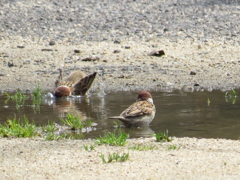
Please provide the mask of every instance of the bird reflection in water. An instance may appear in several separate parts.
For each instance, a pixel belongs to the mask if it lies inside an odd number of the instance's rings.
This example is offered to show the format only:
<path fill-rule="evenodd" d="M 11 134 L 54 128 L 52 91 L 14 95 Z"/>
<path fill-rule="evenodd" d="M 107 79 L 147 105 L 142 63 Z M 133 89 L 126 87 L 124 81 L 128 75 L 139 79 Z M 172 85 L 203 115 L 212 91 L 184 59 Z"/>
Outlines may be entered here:
<path fill-rule="evenodd" d="M 67 118 L 69 114 L 74 117 L 78 117 L 80 121 L 87 121 L 89 120 L 91 116 L 89 111 L 90 105 L 89 100 L 87 96 L 82 97 L 78 96 L 68 96 L 70 97 L 58 98 L 48 98 L 46 102 L 48 105 L 53 107 L 53 109 L 54 113 L 58 115 L 59 119 L 65 119 Z M 98 124 L 92 122 L 92 123 L 91 127 L 87 127 L 82 129 L 81 131 L 84 132 L 89 132 L 93 130 L 96 130 L 96 127 L 94 127 Z M 70 129 L 69 127 L 67 128 L 58 124 L 55 124 L 61 129 Z"/>
<path fill-rule="evenodd" d="M 87 99 L 85 98 L 77 98 L 79 99 L 72 97 L 74 98 L 68 97 L 70 98 L 59 98 L 55 99 L 55 103 L 52 104 L 54 111 L 58 114 L 59 118 L 63 118 L 62 119 L 67 117 L 67 114 L 71 114 L 72 116 L 76 116 L 80 118 L 82 120 L 86 120 L 87 118 L 86 112 L 87 113 L 86 107 L 88 106 Z M 81 103 L 76 103 L 76 101 L 81 101 Z"/>

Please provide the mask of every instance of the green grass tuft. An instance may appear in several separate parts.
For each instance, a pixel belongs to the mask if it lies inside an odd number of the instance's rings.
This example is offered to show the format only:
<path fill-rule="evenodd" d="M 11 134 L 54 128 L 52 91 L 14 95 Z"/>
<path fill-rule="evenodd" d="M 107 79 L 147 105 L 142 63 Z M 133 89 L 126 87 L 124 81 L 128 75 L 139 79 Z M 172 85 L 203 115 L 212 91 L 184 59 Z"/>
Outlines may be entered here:
<path fill-rule="evenodd" d="M 152 135 L 155 137 L 156 137 L 156 141 L 159 142 L 171 142 L 173 140 L 172 137 L 171 138 L 168 134 L 168 130 L 165 131 L 167 132 L 161 132 L 161 131 L 155 134 Z"/>
<path fill-rule="evenodd" d="M 237 98 L 237 94 L 235 90 L 233 88 L 231 92 L 226 91 L 228 92 L 225 93 L 225 98 L 226 102 L 232 101 L 232 104 L 235 104 Z"/>
<path fill-rule="evenodd" d="M 13 95 L 11 95 L 5 92 L 6 97 L 7 95 L 7 101 L 6 99 L 5 104 L 10 100 L 16 101 L 16 107 L 18 110 L 20 106 L 23 105 L 24 105 L 24 103 L 27 98 L 26 94 L 25 96 L 21 91 L 15 91 L 17 92 Z"/>
<path fill-rule="evenodd" d="M 123 162 L 129 159 L 129 153 L 125 153 L 121 154 L 117 153 L 111 153 L 113 154 L 108 154 L 108 159 L 105 159 L 105 157 L 102 153 L 100 156 L 102 160 L 103 163 L 119 162 Z"/>
<path fill-rule="evenodd" d="M 0 125 L 0 136 L 3 137 L 33 137 L 38 135 L 37 131 L 36 130 L 36 125 L 33 123 L 30 124 L 28 119 L 25 116 L 23 121 L 22 121 L 19 119 L 14 118 L 13 120 L 8 119 L 6 123 Z"/>
<path fill-rule="evenodd" d="M 151 150 L 156 149 L 156 146 L 152 145 L 147 146 L 145 145 L 136 145 L 132 147 L 129 147 L 130 150 L 139 150 L 137 151 Z"/>
<path fill-rule="evenodd" d="M 39 84 L 38 84 L 33 91 L 32 95 L 33 105 L 34 110 L 38 111 L 39 113 L 40 111 L 40 107 L 42 99 L 43 94 L 43 90 L 40 88 Z"/>
<path fill-rule="evenodd" d="M 90 120 L 81 121 L 81 120 L 78 116 L 74 116 L 70 114 L 67 114 L 67 117 L 64 119 L 60 119 L 62 123 L 63 122 L 66 125 L 71 127 L 73 130 L 80 129 L 87 127 L 90 127 L 92 123 L 92 121 Z"/>
<path fill-rule="evenodd" d="M 83 146 L 86 151 L 90 151 L 94 150 L 96 146 L 94 145 L 88 145 L 90 146 L 85 145 Z"/>
<path fill-rule="evenodd" d="M 64 133 L 60 135 L 58 135 L 53 132 L 50 132 L 45 135 L 47 136 L 44 136 L 44 139 L 48 141 L 58 140 L 62 139 L 66 139 L 66 136 L 68 136 Z"/>
<path fill-rule="evenodd" d="M 175 145 L 169 145 L 167 148 L 167 150 L 179 150 L 181 148 Z"/>
<path fill-rule="evenodd" d="M 43 136 L 44 139 L 47 140 L 51 141 L 52 140 L 57 140 L 65 138 L 66 135 L 65 134 L 59 135 L 55 133 L 57 130 L 56 126 L 53 123 L 53 122 L 48 121 L 48 124 L 41 127 Z"/>
<path fill-rule="evenodd" d="M 96 139 L 96 143 L 99 144 L 106 144 L 116 146 L 124 146 L 126 144 L 126 140 L 129 136 L 129 134 L 128 133 L 124 133 L 120 131 L 119 130 L 118 134 L 113 133 L 109 132 L 104 135 L 105 136 L 100 136 L 100 137 Z"/>

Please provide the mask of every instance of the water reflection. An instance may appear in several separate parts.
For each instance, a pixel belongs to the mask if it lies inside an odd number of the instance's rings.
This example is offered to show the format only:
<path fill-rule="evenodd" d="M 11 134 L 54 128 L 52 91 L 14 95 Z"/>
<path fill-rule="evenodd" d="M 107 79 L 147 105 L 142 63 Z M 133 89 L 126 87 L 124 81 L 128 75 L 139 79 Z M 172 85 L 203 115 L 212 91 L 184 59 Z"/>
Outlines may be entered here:
<path fill-rule="evenodd" d="M 129 133 L 130 137 L 140 138 L 141 137 L 152 137 L 153 133 L 154 135 L 155 133 L 150 127 L 146 126 L 145 127 L 141 127 L 135 128 L 137 127 L 129 128 L 122 128 L 125 130 L 123 131 Z"/>
<path fill-rule="evenodd" d="M 60 120 L 67 119 L 69 116 L 70 118 L 77 117 L 81 122 L 86 122 L 90 120 L 92 123 L 91 127 L 85 127 L 82 129 L 77 129 L 71 132 L 74 134 L 87 133 L 97 129 L 96 128 L 97 124 L 91 121 L 91 118 L 88 113 L 91 108 L 91 103 L 90 105 L 88 96 L 83 96 L 85 97 L 79 96 L 74 96 L 66 97 L 56 98 L 52 96 L 46 96 L 44 103 L 52 107 L 53 111 L 53 113 L 57 115 L 58 116 Z M 61 131 L 71 133 L 69 127 L 62 126 L 58 124 L 56 124 L 59 128 L 57 129 L 63 130 Z"/>
<path fill-rule="evenodd" d="M 73 99 L 59 98 L 54 101 L 56 102 L 52 104 L 54 112 L 54 113 L 58 114 L 59 118 L 66 118 L 67 114 L 71 114 L 71 115 L 80 117 L 81 120 L 85 120 L 86 119 L 86 115 L 85 117 L 82 112 L 78 109 L 77 108 L 75 104 L 75 101 Z"/>

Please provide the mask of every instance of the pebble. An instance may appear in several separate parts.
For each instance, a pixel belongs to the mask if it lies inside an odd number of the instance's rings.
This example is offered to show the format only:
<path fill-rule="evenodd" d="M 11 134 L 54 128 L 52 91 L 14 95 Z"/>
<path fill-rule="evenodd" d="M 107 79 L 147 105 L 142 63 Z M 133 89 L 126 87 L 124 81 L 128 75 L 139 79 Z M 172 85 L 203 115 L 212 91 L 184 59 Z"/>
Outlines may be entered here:
<path fill-rule="evenodd" d="M 53 49 L 49 49 L 45 48 L 40 51 L 53 51 Z"/>
<path fill-rule="evenodd" d="M 81 53 L 81 51 L 76 49 L 75 48 L 74 53 Z"/>
<path fill-rule="evenodd" d="M 120 53 L 122 51 L 120 50 L 114 50 L 113 53 Z"/>
<path fill-rule="evenodd" d="M 95 61 L 99 60 L 99 57 L 95 56 L 93 56 L 91 57 L 83 58 L 82 61 Z"/>
<path fill-rule="evenodd" d="M 17 48 L 18 48 L 22 49 L 26 47 L 22 45 L 18 45 Z"/>
<path fill-rule="evenodd" d="M 196 72 L 195 71 L 191 71 L 190 74 L 191 75 L 196 75 Z"/>
<path fill-rule="evenodd" d="M 53 40 L 52 39 L 49 43 L 50 47 L 51 46 L 55 45 L 55 41 Z"/>
<path fill-rule="evenodd" d="M 165 53 L 163 50 L 159 50 L 157 51 L 153 51 L 149 53 L 149 56 L 153 56 L 160 57 L 166 54 Z"/>

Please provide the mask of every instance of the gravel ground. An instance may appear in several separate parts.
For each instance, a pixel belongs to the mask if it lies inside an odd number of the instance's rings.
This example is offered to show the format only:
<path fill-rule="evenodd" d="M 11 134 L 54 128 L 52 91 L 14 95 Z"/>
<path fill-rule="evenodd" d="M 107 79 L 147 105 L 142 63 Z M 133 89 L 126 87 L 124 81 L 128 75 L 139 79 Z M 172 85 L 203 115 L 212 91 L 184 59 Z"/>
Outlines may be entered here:
<path fill-rule="evenodd" d="M 240 87 L 240 76 L 239 72 L 240 58 L 239 46 L 240 42 L 240 5 L 238 0 L 171 0 L 167 1 L 147 0 L 125 0 L 121 1 L 107 0 L 100 1 L 94 0 L 66 0 L 60 2 L 56 0 L 1 0 L 0 5 L 0 88 L 2 92 L 19 89 L 30 91 L 38 84 L 46 91 L 51 91 L 58 73 L 58 68 L 63 68 L 66 75 L 74 70 L 79 69 L 89 74 L 95 71 L 99 74 L 92 86 L 92 92 L 102 88 L 106 91 L 137 91 L 141 89 L 152 91 L 171 91 L 175 89 L 181 89 L 185 91 L 210 91 L 214 89 L 227 90 Z M 160 179 L 240 179 L 240 164 L 239 141 L 209 139 L 179 138 L 170 143 L 157 143 L 150 139 L 129 140 L 129 144 L 124 147 L 100 146 L 90 153 L 84 150 L 83 145 L 94 143 L 91 141 L 45 141 L 34 139 L 0 139 L 1 154 L 0 175 L 6 179 Z M 99 156 L 102 153 L 106 155 L 111 152 L 129 152 L 131 160 L 121 163 L 103 164 Z M 139 151 L 127 150 L 131 144 L 154 144 L 158 149 L 146 151 Z M 162 50 L 166 53 L 163 57 L 150 56 L 149 52 Z M 170 144 L 176 144 L 180 150 L 166 150 Z"/>

